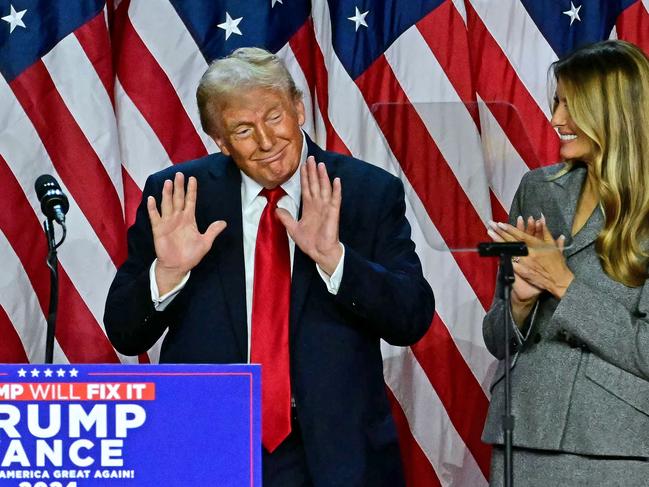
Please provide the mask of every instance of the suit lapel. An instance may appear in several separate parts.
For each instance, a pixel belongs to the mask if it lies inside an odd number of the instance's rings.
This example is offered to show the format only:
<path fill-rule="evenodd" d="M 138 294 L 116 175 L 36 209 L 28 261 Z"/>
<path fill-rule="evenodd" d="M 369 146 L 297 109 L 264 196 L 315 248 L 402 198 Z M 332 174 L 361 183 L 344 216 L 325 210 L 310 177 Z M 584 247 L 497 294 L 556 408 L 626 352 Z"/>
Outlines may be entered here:
<path fill-rule="evenodd" d="M 209 256 L 215 261 L 218 270 L 217 274 L 227 303 L 230 320 L 243 363 L 247 361 L 248 347 L 246 306 L 245 295 L 245 267 L 243 249 L 243 239 L 241 197 L 241 178 L 239 170 L 232 161 L 223 166 L 212 169 L 210 173 L 214 186 L 209 192 L 210 197 L 207 201 L 206 224 L 219 219 L 224 219 L 227 223 L 227 227 L 217 238 Z"/>
<path fill-rule="evenodd" d="M 597 206 L 584 225 L 573 238 L 569 248 L 566 249 L 565 254 L 568 257 L 575 254 L 595 241 L 603 227 L 604 221 L 604 216 L 599 206 Z"/>
<path fill-rule="evenodd" d="M 315 263 L 296 246 L 295 249 L 292 275 L 291 280 L 290 315 L 290 326 L 291 334 L 295 332 L 298 323 L 301 316 L 307 293 L 315 272 Z"/>
<path fill-rule="evenodd" d="M 603 225 L 604 220 L 600 208 L 597 206 L 584 225 L 576 235 L 572 236 L 572 227 L 576 212 L 578 202 L 587 173 L 587 169 L 582 167 L 574 169 L 568 173 L 554 181 L 558 189 L 555 193 L 558 206 L 563 219 L 562 228 L 556 232 L 556 235 L 562 234 L 566 236 L 566 248 L 564 253 L 566 257 L 570 257 L 595 241 Z"/>
<path fill-rule="evenodd" d="M 309 287 L 316 272 L 314 261 L 301 251 L 296 244 L 295 248 L 291 284 L 290 330 L 292 334 L 294 333 L 300 318 L 303 308 Z M 317 162 L 325 162 L 323 157 L 324 155 L 323 151 L 305 134 L 309 156 L 313 155 Z M 298 218 L 301 218 L 302 208 L 302 203 L 300 202 Z"/>

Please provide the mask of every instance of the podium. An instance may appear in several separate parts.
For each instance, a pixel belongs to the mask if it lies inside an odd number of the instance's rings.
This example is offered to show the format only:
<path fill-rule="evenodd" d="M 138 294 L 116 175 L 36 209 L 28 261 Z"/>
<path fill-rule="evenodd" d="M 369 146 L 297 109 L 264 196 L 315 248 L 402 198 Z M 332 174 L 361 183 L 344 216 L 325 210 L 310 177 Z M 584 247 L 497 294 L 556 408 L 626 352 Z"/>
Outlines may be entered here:
<path fill-rule="evenodd" d="M 171 487 L 212 486 L 261 487 L 261 409 L 260 367 L 256 365 L 86 365 L 18 364 L 0 366 L 0 485 L 23 487 Z"/>

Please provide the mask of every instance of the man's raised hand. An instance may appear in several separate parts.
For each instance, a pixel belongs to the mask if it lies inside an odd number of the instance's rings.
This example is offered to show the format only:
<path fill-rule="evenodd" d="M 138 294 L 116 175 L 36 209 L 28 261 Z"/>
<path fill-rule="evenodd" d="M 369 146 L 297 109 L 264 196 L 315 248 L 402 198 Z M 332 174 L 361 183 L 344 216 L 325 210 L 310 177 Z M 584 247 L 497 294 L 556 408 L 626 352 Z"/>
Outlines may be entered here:
<path fill-rule="evenodd" d="M 226 226 L 226 222 L 221 220 L 212 223 L 202 235 L 197 228 L 195 214 L 197 191 L 197 180 L 193 176 L 189 178 L 186 193 L 184 186 L 184 176 L 182 172 L 177 172 L 173 181 L 166 180 L 163 187 L 160 213 L 158 212 L 154 196 L 149 196 L 147 200 L 147 208 L 152 228 L 155 251 L 158 261 L 156 265 L 156 281 L 160 295 L 165 294 L 176 286 L 190 270 L 194 268 L 208 252 L 216 238 Z"/>
<path fill-rule="evenodd" d="M 294 220 L 289 212 L 283 209 L 277 209 L 277 216 L 286 228 L 289 235 L 300 249 L 319 265 L 322 270 L 329 275 L 333 273 L 337 266 L 342 255 L 342 248 L 339 241 L 339 221 L 341 202 L 341 183 L 339 178 L 335 178 L 332 185 L 324 163 L 316 164 L 315 159 L 310 155 L 305 165 L 300 168 L 300 174 L 302 198 L 302 215 L 299 221 Z"/>

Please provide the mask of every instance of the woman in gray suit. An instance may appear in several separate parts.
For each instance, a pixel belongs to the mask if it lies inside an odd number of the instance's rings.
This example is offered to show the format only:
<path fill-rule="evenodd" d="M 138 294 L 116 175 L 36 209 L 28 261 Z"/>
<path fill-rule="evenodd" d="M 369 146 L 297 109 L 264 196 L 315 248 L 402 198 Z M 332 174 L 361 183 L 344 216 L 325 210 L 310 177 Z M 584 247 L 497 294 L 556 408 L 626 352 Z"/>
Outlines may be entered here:
<path fill-rule="evenodd" d="M 512 292 L 511 314 L 515 325 L 511 344 L 512 412 L 516 419 L 513 440 L 514 483 L 527 486 L 592 485 L 649 486 L 649 284 L 644 285 L 648 276 L 649 220 L 649 59 L 639 48 L 622 41 L 606 41 L 580 49 L 552 65 L 556 86 L 552 123 L 560 135 L 562 163 L 528 172 L 523 178 L 512 205 L 509 224 L 489 222 L 488 235 L 495 241 L 525 241 L 530 255 L 514 259 L 515 281 Z M 490 485 L 503 484 L 503 437 L 500 420 L 504 412 L 504 385 L 503 302 L 496 298 L 483 323 L 486 346 L 500 361 L 491 389 L 492 398 L 482 440 L 494 445 Z"/>

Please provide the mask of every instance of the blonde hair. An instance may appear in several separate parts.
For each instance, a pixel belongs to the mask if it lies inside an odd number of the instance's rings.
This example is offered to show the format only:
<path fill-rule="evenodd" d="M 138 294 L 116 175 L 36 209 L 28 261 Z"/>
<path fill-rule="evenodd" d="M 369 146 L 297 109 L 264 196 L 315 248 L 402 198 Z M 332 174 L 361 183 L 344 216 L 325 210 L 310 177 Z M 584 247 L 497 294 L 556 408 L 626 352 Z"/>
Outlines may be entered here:
<path fill-rule="evenodd" d="M 235 90 L 259 88 L 266 88 L 284 91 L 294 99 L 302 99 L 302 93 L 296 86 L 294 81 L 281 59 L 276 55 L 263 49 L 254 47 L 243 47 L 235 50 L 229 56 L 212 61 L 200 80 L 196 95 L 202 128 L 209 135 L 213 135 L 217 131 L 216 112 L 224 99 Z"/>
<path fill-rule="evenodd" d="M 649 223 L 647 219 L 649 215 L 649 58 L 635 45 L 619 40 L 609 40 L 581 48 L 551 65 L 555 80 L 560 79 L 572 121 L 591 139 L 595 158 L 590 162 L 600 198 L 600 205 L 605 217 L 604 226 L 596 241 L 596 250 L 607 275 L 619 282 L 634 287 L 642 285 L 647 278 Z M 573 167 L 573 163 L 568 161 L 565 173 Z"/>

